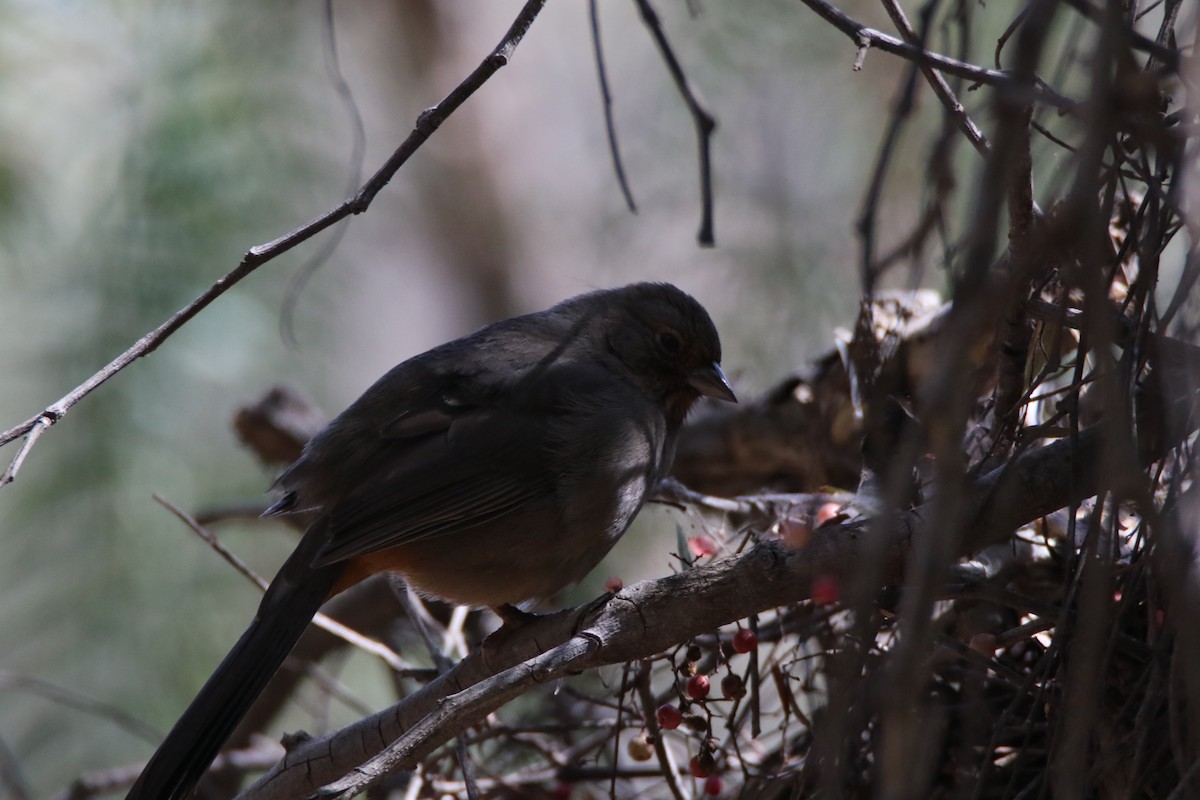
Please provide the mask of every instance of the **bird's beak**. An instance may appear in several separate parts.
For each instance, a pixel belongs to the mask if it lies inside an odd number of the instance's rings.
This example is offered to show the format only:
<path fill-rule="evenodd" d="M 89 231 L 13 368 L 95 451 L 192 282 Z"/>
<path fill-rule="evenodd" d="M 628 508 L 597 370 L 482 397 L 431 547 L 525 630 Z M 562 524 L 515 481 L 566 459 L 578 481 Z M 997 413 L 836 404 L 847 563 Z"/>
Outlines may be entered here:
<path fill-rule="evenodd" d="M 688 384 L 702 395 L 737 403 L 737 399 L 726 376 L 717 361 L 709 365 L 692 371 L 688 377 Z"/>

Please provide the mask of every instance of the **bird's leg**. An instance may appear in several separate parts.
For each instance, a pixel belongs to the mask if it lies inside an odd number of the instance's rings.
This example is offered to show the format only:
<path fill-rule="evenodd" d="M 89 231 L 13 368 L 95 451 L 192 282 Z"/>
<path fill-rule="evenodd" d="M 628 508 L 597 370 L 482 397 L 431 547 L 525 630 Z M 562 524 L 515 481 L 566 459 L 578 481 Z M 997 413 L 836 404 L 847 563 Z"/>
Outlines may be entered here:
<path fill-rule="evenodd" d="M 586 623 L 590 621 L 596 614 L 602 610 L 617 593 L 613 591 L 606 591 L 595 599 L 581 607 L 577 617 L 572 631 L 572 635 L 578 635 L 584 628 Z"/>

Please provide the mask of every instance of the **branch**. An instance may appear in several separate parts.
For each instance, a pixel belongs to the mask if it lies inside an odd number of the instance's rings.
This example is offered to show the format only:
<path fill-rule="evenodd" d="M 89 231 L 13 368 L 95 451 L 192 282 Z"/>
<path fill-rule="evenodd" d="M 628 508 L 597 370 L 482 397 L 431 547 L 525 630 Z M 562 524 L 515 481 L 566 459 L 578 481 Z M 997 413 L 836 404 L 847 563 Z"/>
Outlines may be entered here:
<path fill-rule="evenodd" d="M 598 6 L 597 0 L 590 0 L 589 13 L 593 47 L 604 115 L 606 131 L 614 173 L 628 209 L 631 213 L 636 214 L 637 209 L 621 158 L 612 110 L 612 99 L 608 84 L 607 73 L 601 39 Z"/>
<path fill-rule="evenodd" d="M 335 732 L 300 743 L 271 771 L 241 795 L 241 800 L 263 800 L 307 796 L 334 780 L 319 796 L 344 798 L 369 786 L 387 772 L 414 765 L 453 736 L 529 688 L 583 670 L 651 657 L 674 645 L 760 611 L 808 598 L 814 577 L 823 575 L 848 584 L 869 555 L 878 554 L 882 582 L 899 582 L 914 542 L 926 534 L 924 521 L 931 511 L 930 503 L 895 517 L 881 528 L 878 540 L 870 519 L 816 530 L 805 549 L 789 549 L 775 541 L 761 542 L 740 555 L 663 578 L 627 587 L 598 609 L 572 609 L 550 615 L 504 637 L 498 644 L 491 639 L 444 675 L 392 707 Z M 1098 429 L 1090 429 L 1075 440 L 1063 440 L 1018 457 L 1008 468 L 995 470 L 971 487 L 962 550 L 963 554 L 1009 537 L 1014 528 L 1095 493 L 1099 479 L 1102 443 Z"/>
<path fill-rule="evenodd" d="M 312 620 L 314 625 L 371 655 L 378 657 L 389 667 L 401 675 L 424 674 L 424 670 L 417 669 L 384 644 L 365 636 L 322 613 L 317 613 Z M 190 515 L 160 495 L 154 494 L 154 500 L 164 507 L 204 541 L 240 574 L 262 591 L 267 590 L 268 582 L 256 573 L 235 554 L 228 550 L 213 533 L 202 526 Z"/>
<path fill-rule="evenodd" d="M 1171 71 L 1178 73 L 1182 65 L 1182 55 L 1180 50 L 1169 47 L 1157 41 L 1150 39 L 1130 27 L 1122 27 L 1119 34 L 1132 47 L 1147 53 L 1153 57 L 1152 62 L 1147 67 L 1147 72 L 1153 68 L 1153 61 L 1157 61 Z M 1098 24 L 1107 24 L 1104 18 L 1105 11 L 1092 5 L 1088 0 L 1065 0 L 1066 4 L 1077 11 L 1087 19 Z"/>
<path fill-rule="evenodd" d="M 376 196 L 403 165 L 441 125 L 459 107 L 496 72 L 505 65 L 544 5 L 546 0 L 528 0 L 500 43 L 477 68 L 440 102 L 420 114 L 413 130 L 387 161 L 354 196 L 312 221 L 273 241 L 250 248 L 236 268 L 218 280 L 206 291 L 155 329 L 141 338 L 115 359 L 83 383 L 33 417 L 0 434 L 0 448 L 21 436 L 27 437 L 13 461 L 0 478 L 0 488 L 12 482 L 21 464 L 41 433 L 58 422 L 77 403 L 139 358 L 149 355 L 174 333 L 225 292 L 264 264 L 285 253 L 348 216 L 365 212 Z"/>
<path fill-rule="evenodd" d="M 991 146 L 986 137 L 970 117 L 945 78 L 928 63 L 921 63 L 920 68 L 927 81 L 949 114 L 980 155 L 987 157 L 991 151 Z M 908 44 L 915 47 L 921 47 L 921 41 L 897 0 L 884 0 L 885 9 Z"/>
<path fill-rule="evenodd" d="M 92 698 L 74 688 L 54 683 L 43 678 L 24 675 L 0 669 L 0 691 L 18 691 L 41 697 L 53 703 L 107 720 L 134 736 L 152 744 L 161 740 L 162 732 L 117 706 Z"/>
<path fill-rule="evenodd" d="M 1033 87 L 1025 86 L 1006 71 L 987 69 L 939 54 L 908 43 L 857 22 L 824 0 L 801 0 L 816 13 L 850 38 L 857 48 L 873 47 L 932 68 L 1013 93 L 1021 104 L 1034 100 L 1062 110 L 1072 110 L 1078 106 L 1078 102 L 1055 91 L 1039 80 Z"/>
<path fill-rule="evenodd" d="M 634 0 L 666 63 L 669 71 L 693 118 L 696 127 L 699 149 L 700 186 L 702 206 L 700 227 L 696 237 L 701 246 L 714 246 L 713 215 L 713 196 L 711 166 L 711 139 L 716 126 L 716 119 L 702 104 L 686 76 L 666 36 L 657 13 L 648 0 Z"/>

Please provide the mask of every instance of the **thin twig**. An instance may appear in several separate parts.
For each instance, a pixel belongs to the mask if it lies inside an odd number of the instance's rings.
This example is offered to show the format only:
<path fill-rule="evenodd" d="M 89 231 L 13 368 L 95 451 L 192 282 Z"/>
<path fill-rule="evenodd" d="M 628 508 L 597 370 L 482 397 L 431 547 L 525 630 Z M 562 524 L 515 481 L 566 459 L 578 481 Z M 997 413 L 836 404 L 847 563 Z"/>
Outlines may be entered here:
<path fill-rule="evenodd" d="M 372 707 L 366 702 L 354 694 L 351 689 L 331 674 L 310 661 L 289 656 L 283 663 L 282 668 L 304 675 L 325 695 L 340 702 L 348 709 L 356 714 L 364 715 L 372 713 Z"/>
<path fill-rule="evenodd" d="M 980 155 L 987 156 L 991 151 L 991 146 L 986 137 L 967 113 L 947 81 L 940 73 L 927 63 L 919 63 L 920 69 L 933 90 L 949 114 Z M 907 43 L 924 49 L 922 40 L 916 33 L 900 5 L 896 0 L 882 0 L 885 9 Z"/>
<path fill-rule="evenodd" d="M 453 668 L 453 662 L 435 642 L 433 629 L 437 622 L 429 613 L 425 605 L 410 586 L 397 579 L 391 581 L 391 588 L 419 634 L 440 676 Z M 469 800 L 479 800 L 479 789 L 476 781 L 465 732 L 459 732 L 456 737 L 456 756 Z M 445 641 L 446 635 L 441 637 Z"/>
<path fill-rule="evenodd" d="M 385 645 L 362 634 L 319 612 L 313 619 L 313 623 L 327 632 L 366 652 L 383 660 L 388 666 L 402 675 L 425 676 L 429 671 L 415 667 Z M 154 499 L 187 526 L 238 572 L 264 592 L 269 583 L 256 573 L 235 554 L 226 548 L 213 533 L 199 523 L 189 514 L 167 499 L 155 494 Z"/>
<path fill-rule="evenodd" d="M 74 405 L 135 361 L 150 354 L 175 332 L 215 300 L 259 267 L 296 247 L 319 233 L 351 215 L 363 213 L 400 168 L 442 124 L 457 109 L 496 72 L 505 65 L 547 0 L 528 0 L 497 47 L 457 86 L 442 101 L 420 114 L 413 130 L 387 161 L 355 194 L 324 214 L 279 238 L 251 248 L 245 253 L 240 264 L 174 315 L 145 335 L 95 374 L 38 414 L 0 434 L 0 447 L 32 431 L 39 425 L 48 427 L 57 423 Z M 12 481 L 19 465 L 15 460 L 6 471 L 0 486 Z M 32 444 L 29 439 L 17 455 L 23 460 Z"/>
<path fill-rule="evenodd" d="M 336 96 L 340 102 L 351 129 L 351 149 L 349 159 L 350 172 L 347 178 L 346 193 L 353 193 L 361 182 L 366 145 L 366 135 L 364 121 L 350 85 L 343 75 L 337 45 L 333 0 L 324 0 L 324 26 L 323 24 L 325 67 Z M 301 294 L 310 280 L 338 248 L 348 228 L 348 221 L 344 221 L 333 230 L 320 247 L 297 271 L 287 285 L 279 327 L 286 342 L 295 344 L 294 315 Z"/>
<path fill-rule="evenodd" d="M 14 690 L 28 692 L 63 706 L 84 712 L 112 722 L 124 730 L 145 741 L 156 744 L 162 739 L 162 732 L 118 707 L 87 696 L 75 689 L 60 685 L 43 679 L 0 670 L 0 691 L 10 691 Z"/>
<path fill-rule="evenodd" d="M 916 86 L 916 73 L 920 65 L 913 63 L 907 72 L 889 120 L 863 201 L 863 207 L 856 226 L 863 243 L 860 276 L 863 296 L 872 298 L 878 273 L 873 270 L 875 259 L 876 218 L 885 180 L 900 138 L 901 130 L 913 111 Z M 870 41 L 860 37 L 861 45 L 855 65 L 862 63 Z"/>
<path fill-rule="evenodd" d="M 1173 72 L 1179 72 L 1182 64 L 1182 54 L 1178 49 L 1172 48 L 1149 38 L 1129 26 L 1122 26 L 1119 32 L 1120 36 L 1132 47 L 1147 53 L 1154 58 L 1148 63 L 1147 71 L 1151 71 L 1154 59 Z M 1077 11 L 1088 20 L 1103 25 L 1108 24 L 1105 20 L 1106 10 L 1096 7 L 1086 0 L 1065 0 L 1066 4 Z"/>
<path fill-rule="evenodd" d="M 635 0 L 644 22 L 651 33 L 665 61 L 669 71 L 693 118 L 697 132 L 699 156 L 700 187 L 702 207 L 700 228 L 696 237 L 702 246 L 714 246 L 713 195 L 711 164 L 711 139 L 716 126 L 716 119 L 703 105 L 683 70 L 666 36 L 657 13 L 648 0 Z"/>
<path fill-rule="evenodd" d="M 1059 109 L 1074 110 L 1079 102 L 1055 91 L 1039 80 L 1031 85 L 1024 85 L 1007 72 L 984 68 L 915 46 L 858 22 L 824 0 L 800 0 L 808 7 L 847 36 L 859 47 L 865 40 L 872 47 L 972 81 L 1014 93 L 1018 102 L 1037 101 Z"/>
<path fill-rule="evenodd" d="M 612 100 L 607 78 L 607 73 L 601 39 L 597 0 L 589 0 L 589 14 L 592 39 L 604 115 L 606 131 L 615 177 L 630 212 L 636 214 L 637 209 L 623 165 L 612 110 Z"/>
<path fill-rule="evenodd" d="M 33 795 L 18 759 L 5 740 L 0 737 L 0 786 L 5 787 L 10 800 L 30 800 Z"/>
<path fill-rule="evenodd" d="M 490 679 L 469 687 L 442 701 L 437 711 L 428 715 L 372 758 L 343 777 L 319 789 L 311 797 L 349 800 L 376 784 L 444 730 L 453 735 L 463 728 L 459 723 L 463 719 L 481 718 L 494 709 L 522 694 L 534 685 L 566 675 L 600 648 L 600 641 L 586 632 L 572 638 L 534 658 L 503 671 Z"/>
<path fill-rule="evenodd" d="M 12 482 L 28 454 L 41 435 L 53 425 L 56 420 L 48 412 L 34 419 L 32 425 L 26 434 L 23 442 L 13 459 L 0 478 L 0 488 Z"/>
<path fill-rule="evenodd" d="M 1002 69 L 1001 56 L 1004 48 L 1011 37 L 1020 26 L 1030 12 L 1030 6 L 1027 5 L 1021 8 L 998 39 L 994 54 L 994 63 L 997 70 Z"/>
<path fill-rule="evenodd" d="M 71 782 L 69 787 L 49 798 L 49 800 L 89 800 L 93 798 L 127 792 L 144 768 L 144 763 L 83 772 Z M 243 774 L 260 772 L 277 763 L 283 754 L 283 749 L 278 742 L 264 740 L 262 744 L 243 749 L 225 751 L 216 757 L 211 768 L 215 771 L 228 770 Z"/>
<path fill-rule="evenodd" d="M 677 777 L 677 768 L 671 751 L 665 744 L 663 731 L 658 724 L 656 703 L 650 686 L 650 661 L 641 661 L 635 679 L 635 686 L 643 711 L 643 717 L 648 733 L 653 739 L 653 746 L 664 777 L 672 796 L 677 800 L 685 800 L 685 795 Z"/>

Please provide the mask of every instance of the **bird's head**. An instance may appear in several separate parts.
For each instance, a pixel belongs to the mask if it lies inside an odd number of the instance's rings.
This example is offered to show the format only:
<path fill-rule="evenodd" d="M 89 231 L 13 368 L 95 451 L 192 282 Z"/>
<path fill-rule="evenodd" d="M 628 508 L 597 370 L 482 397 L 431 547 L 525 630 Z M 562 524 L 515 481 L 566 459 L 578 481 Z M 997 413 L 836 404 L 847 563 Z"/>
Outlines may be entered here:
<path fill-rule="evenodd" d="M 672 285 L 663 283 L 640 283 L 608 291 L 610 313 L 606 317 L 607 346 L 615 357 L 632 373 L 633 379 L 662 400 L 669 420 L 678 426 L 698 397 L 705 396 L 736 402 L 736 398 L 720 366 L 721 346 L 717 331 L 708 313 L 695 299 Z"/>

